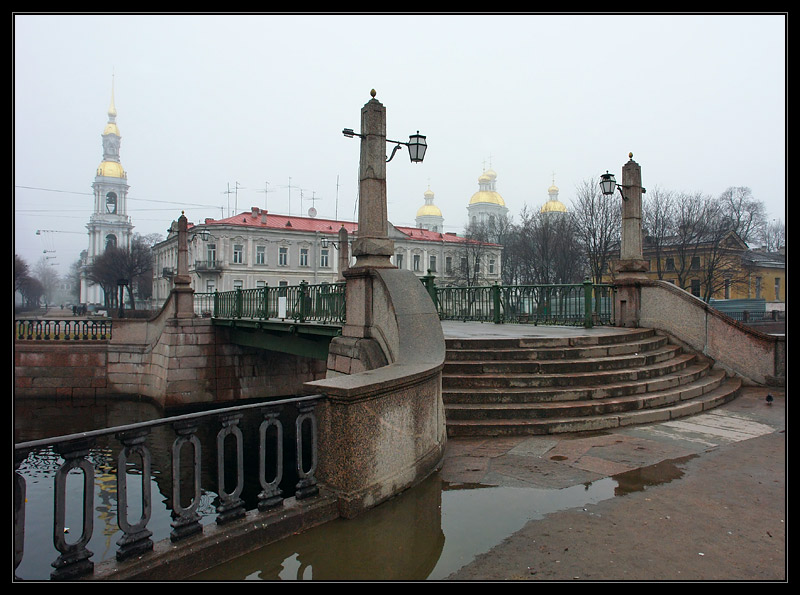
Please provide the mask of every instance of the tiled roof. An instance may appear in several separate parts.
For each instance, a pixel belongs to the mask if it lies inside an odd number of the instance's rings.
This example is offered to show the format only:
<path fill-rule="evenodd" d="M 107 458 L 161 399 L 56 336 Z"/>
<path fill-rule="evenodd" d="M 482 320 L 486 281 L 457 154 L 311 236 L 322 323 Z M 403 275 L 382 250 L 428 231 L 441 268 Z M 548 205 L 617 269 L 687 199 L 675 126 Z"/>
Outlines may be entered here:
<path fill-rule="evenodd" d="M 354 222 L 331 219 L 303 217 L 297 216 L 274 214 L 257 208 L 223 219 L 213 219 L 207 218 L 202 224 L 190 224 L 190 228 L 196 225 L 203 225 L 210 226 L 221 225 L 278 230 L 283 229 L 304 232 L 317 232 L 334 235 L 338 234 L 340 228 L 344 226 L 349 235 L 357 232 L 358 224 Z M 472 241 L 467 238 L 455 234 L 435 232 L 412 227 L 395 226 L 395 229 L 411 240 L 416 240 L 432 242 L 463 243 Z"/>

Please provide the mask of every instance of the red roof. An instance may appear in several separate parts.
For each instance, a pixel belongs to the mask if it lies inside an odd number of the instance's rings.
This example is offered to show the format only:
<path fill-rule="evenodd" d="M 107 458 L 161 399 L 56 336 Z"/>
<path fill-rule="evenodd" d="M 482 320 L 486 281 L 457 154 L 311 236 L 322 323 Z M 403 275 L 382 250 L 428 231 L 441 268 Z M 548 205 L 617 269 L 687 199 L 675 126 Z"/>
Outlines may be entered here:
<path fill-rule="evenodd" d="M 251 210 L 223 219 L 218 220 L 206 218 L 203 224 L 190 224 L 190 227 L 197 225 L 221 225 L 238 226 L 251 228 L 290 229 L 294 231 L 315 232 L 337 235 L 343 225 L 349 234 L 355 233 L 358 228 L 357 222 L 274 214 L 254 206 Z M 412 240 L 435 242 L 462 243 L 472 241 L 467 238 L 450 233 L 441 233 L 418 228 L 395 226 L 395 228 Z"/>

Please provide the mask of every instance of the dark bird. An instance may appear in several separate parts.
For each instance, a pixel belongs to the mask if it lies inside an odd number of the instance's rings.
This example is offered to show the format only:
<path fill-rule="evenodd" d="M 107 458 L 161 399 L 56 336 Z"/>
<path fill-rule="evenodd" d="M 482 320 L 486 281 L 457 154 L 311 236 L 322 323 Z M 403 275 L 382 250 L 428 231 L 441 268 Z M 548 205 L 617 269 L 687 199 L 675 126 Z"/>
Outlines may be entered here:
<path fill-rule="evenodd" d="M 774 399 L 772 395 L 770 394 L 769 393 L 766 397 L 766 401 L 767 405 L 771 405 Z"/>

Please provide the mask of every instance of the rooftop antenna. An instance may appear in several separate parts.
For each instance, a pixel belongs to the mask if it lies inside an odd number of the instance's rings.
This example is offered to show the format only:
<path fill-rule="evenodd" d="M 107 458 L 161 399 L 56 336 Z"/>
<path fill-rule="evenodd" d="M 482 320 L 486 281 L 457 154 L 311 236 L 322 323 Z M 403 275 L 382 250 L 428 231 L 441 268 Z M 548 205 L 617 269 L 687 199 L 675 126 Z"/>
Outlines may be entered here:
<path fill-rule="evenodd" d="M 232 192 L 230 189 L 230 185 L 228 182 L 227 186 L 227 190 L 221 193 L 228 195 L 227 198 L 227 216 L 230 217 L 230 195 Z"/>
<path fill-rule="evenodd" d="M 238 182 L 238 180 L 235 184 L 234 192 L 235 196 L 235 205 L 234 212 L 238 214 L 238 191 L 239 187 L 244 189 L 244 187 L 240 186 Z"/>
<path fill-rule="evenodd" d="M 336 186 L 335 208 L 335 220 L 339 221 L 338 220 L 338 209 L 339 187 L 339 176 L 337 173 Z"/>
<path fill-rule="evenodd" d="M 267 205 L 268 201 L 267 200 L 267 194 L 275 191 L 269 189 L 269 182 L 265 182 L 265 189 L 263 190 L 257 190 L 257 192 L 262 192 L 265 194 L 264 209 L 264 210 L 268 210 Z"/>

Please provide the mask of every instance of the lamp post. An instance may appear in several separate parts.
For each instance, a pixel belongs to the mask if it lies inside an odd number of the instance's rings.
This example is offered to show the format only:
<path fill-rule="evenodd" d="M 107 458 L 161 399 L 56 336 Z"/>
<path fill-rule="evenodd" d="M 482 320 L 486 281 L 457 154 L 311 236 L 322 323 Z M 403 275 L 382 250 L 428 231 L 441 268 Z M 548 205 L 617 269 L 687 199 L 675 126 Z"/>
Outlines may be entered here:
<path fill-rule="evenodd" d="M 118 318 L 124 318 L 124 289 L 128 284 L 128 280 L 123 278 L 122 279 L 118 279 L 117 283 L 119 291 L 119 303 Z"/>
<path fill-rule="evenodd" d="M 645 191 L 641 184 L 641 167 L 633 159 L 633 154 L 629 152 L 629 161 L 622 167 L 622 184 L 617 184 L 613 174 L 608 173 L 601 175 L 600 186 L 604 196 L 613 196 L 615 189 L 619 189 L 622 199 L 622 219 L 620 251 L 620 258 L 614 269 L 616 287 L 616 301 L 617 325 L 625 327 L 638 327 L 640 307 L 640 282 L 646 278 L 646 273 L 649 269 L 649 263 L 643 258 L 642 225 L 642 195 Z"/>
<path fill-rule="evenodd" d="M 356 267 L 391 267 L 390 258 L 393 252 L 394 243 L 388 236 L 388 226 L 386 180 L 386 165 L 402 145 L 408 147 L 410 160 L 414 163 L 422 162 L 427 148 L 426 137 L 417 133 L 411 135 L 408 142 L 386 140 L 386 109 L 375 97 L 376 93 L 374 89 L 370 92 L 372 99 L 361 109 L 361 132 L 357 133 L 347 127 L 343 131 L 344 136 L 351 138 L 356 136 L 361 139 L 360 156 L 359 187 L 358 237 L 353 244 L 353 254 L 356 258 Z M 386 160 L 386 142 L 395 144 L 391 156 Z"/>

